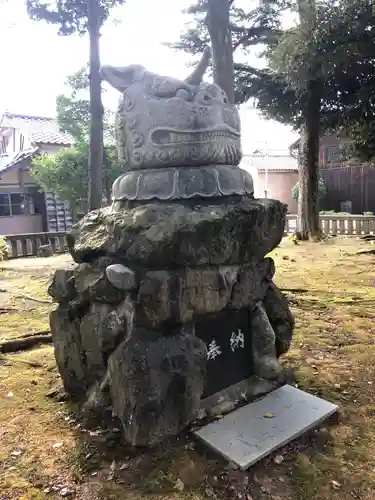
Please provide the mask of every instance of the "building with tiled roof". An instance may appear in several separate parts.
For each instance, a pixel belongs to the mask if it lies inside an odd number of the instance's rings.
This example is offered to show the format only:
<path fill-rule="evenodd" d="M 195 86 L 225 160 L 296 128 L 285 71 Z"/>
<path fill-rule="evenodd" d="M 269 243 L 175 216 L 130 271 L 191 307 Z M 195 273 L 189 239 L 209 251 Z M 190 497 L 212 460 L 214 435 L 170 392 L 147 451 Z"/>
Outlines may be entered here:
<path fill-rule="evenodd" d="M 296 201 L 292 199 L 292 188 L 298 181 L 298 160 L 286 151 L 270 151 L 256 150 L 254 154 L 244 155 L 240 165 L 244 169 L 246 170 L 253 176 L 255 196 L 261 198 L 265 197 L 279 200 L 287 205 L 289 213 L 296 213 L 297 209 Z"/>
<path fill-rule="evenodd" d="M 2 140 L 0 153 L 5 153 L 4 148 L 8 148 L 10 138 L 20 141 L 14 145 L 13 149 L 19 148 L 26 149 L 31 146 L 46 144 L 62 146 L 69 146 L 73 144 L 73 139 L 71 135 L 66 132 L 60 131 L 56 118 L 46 117 L 34 116 L 5 112 L 0 120 L 0 133 Z M 14 134 L 14 131 L 19 131 L 19 134 Z"/>
<path fill-rule="evenodd" d="M 247 163 L 251 163 L 257 170 L 261 172 L 265 172 L 266 170 L 274 172 L 298 172 L 298 159 L 286 153 L 282 154 L 262 153 L 256 153 L 258 154 L 245 155 L 243 160 Z"/>
<path fill-rule="evenodd" d="M 54 155 L 62 148 L 70 147 L 73 143 L 73 139 L 71 135 L 65 132 L 61 132 L 56 119 L 48 117 L 34 116 L 5 112 L 0 119 L 0 235 L 67 231 L 71 227 L 72 221 L 71 215 L 65 203 L 61 202 L 51 193 L 43 193 L 30 174 L 31 161 L 35 157 L 41 155 Z"/>

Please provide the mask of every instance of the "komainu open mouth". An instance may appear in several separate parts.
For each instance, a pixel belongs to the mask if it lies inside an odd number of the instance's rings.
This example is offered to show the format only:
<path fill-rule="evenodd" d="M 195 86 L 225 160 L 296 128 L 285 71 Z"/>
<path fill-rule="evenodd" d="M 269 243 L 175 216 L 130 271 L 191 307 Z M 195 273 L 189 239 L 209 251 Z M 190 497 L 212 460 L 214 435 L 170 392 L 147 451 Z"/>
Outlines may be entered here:
<path fill-rule="evenodd" d="M 236 141 L 240 139 L 240 134 L 227 129 L 209 130 L 201 130 L 189 131 L 165 129 L 158 128 L 151 133 L 151 141 L 156 145 L 191 144 L 216 142 L 221 141 Z"/>

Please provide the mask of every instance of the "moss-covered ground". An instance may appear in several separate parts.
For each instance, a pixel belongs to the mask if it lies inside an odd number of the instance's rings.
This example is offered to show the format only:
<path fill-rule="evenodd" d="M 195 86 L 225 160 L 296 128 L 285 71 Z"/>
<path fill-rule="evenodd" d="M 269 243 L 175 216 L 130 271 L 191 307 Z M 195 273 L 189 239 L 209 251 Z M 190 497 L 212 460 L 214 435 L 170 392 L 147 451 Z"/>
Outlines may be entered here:
<path fill-rule="evenodd" d="M 353 239 L 332 238 L 321 243 L 307 243 L 296 245 L 286 238 L 273 254 L 277 268 L 276 283 L 283 288 L 306 290 L 288 293 L 296 320 L 296 329 L 292 348 L 284 360 L 286 367 L 294 373 L 300 387 L 339 404 L 341 409 L 338 419 L 286 447 L 245 473 L 234 470 L 224 462 L 185 438 L 148 453 L 139 451 L 135 454 L 121 445 L 119 432 L 84 429 L 69 403 L 52 396 L 61 384 L 55 366 L 52 346 L 44 346 L 0 358 L 0 499 L 38 500 L 67 497 L 81 500 L 118 499 L 193 500 L 239 498 L 243 500 L 375 500 L 375 261 L 372 255 L 355 255 L 358 251 L 370 246 Z M 46 288 L 53 269 L 60 261 L 53 261 L 53 265 L 30 259 L 29 263 L 12 261 L 1 263 L 0 299 L 0 341 L 48 329 L 48 312 L 52 305 L 27 299 L 22 295 L 47 300 Z"/>

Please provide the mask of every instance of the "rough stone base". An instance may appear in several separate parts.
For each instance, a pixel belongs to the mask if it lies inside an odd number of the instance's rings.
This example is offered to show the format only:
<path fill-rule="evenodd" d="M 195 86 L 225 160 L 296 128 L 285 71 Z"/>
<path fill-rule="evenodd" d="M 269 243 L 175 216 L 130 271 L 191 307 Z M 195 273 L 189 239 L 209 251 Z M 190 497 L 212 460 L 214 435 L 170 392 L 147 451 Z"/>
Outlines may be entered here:
<path fill-rule="evenodd" d="M 151 203 L 115 212 L 105 210 L 88 214 L 75 227 L 69 239 L 70 250 L 78 265 L 73 269 L 57 271 L 48 292 L 59 305 L 50 317 L 56 360 L 66 391 L 81 401 L 85 410 L 100 414 L 110 408 L 121 421 L 126 441 L 135 446 L 152 446 L 168 436 L 176 434 L 196 418 L 201 410 L 219 404 L 221 396 L 235 404 L 239 393 L 232 389 L 222 392 L 217 401 L 202 400 L 212 362 L 214 332 L 201 338 L 196 331 L 196 325 L 204 324 L 210 333 L 211 316 L 223 314 L 226 318 L 243 314 L 246 320 L 243 329 L 235 332 L 228 326 L 221 341 L 226 345 L 226 356 L 239 356 L 231 360 L 231 366 L 236 367 L 237 358 L 246 368 L 240 375 L 252 378 L 241 386 L 246 397 L 273 388 L 279 381 L 281 370 L 277 357 L 289 348 L 294 324 L 286 300 L 272 282 L 275 269 L 272 259 L 265 257 L 283 237 L 286 207 L 273 200 L 255 200 L 245 196 L 235 203 L 222 197 L 219 204 L 186 205 L 165 203 Z M 225 389 L 233 383 L 227 375 L 224 362 L 220 357 L 214 362 L 224 364 L 217 372 L 223 377 L 222 385 Z M 244 345 L 247 349 L 239 353 L 234 351 Z"/>

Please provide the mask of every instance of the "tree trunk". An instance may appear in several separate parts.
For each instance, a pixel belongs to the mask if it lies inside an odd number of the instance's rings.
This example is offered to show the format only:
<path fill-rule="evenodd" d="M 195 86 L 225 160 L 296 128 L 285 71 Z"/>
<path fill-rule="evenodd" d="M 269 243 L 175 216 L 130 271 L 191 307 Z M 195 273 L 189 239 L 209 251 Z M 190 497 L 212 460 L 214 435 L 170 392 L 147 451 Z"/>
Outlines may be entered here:
<path fill-rule="evenodd" d="M 109 176 L 110 167 L 109 162 L 108 156 L 105 147 L 103 150 L 103 193 L 105 196 L 106 201 L 108 206 L 110 206 L 112 201 L 112 185 Z"/>
<path fill-rule="evenodd" d="M 308 70 L 306 74 L 306 100 L 303 112 L 304 118 L 304 125 L 301 129 L 301 143 L 299 159 L 299 187 L 297 229 L 296 237 L 301 240 L 316 239 L 321 240 L 319 213 L 319 150 L 321 107 L 321 89 L 317 74 L 319 70 L 314 63 L 314 56 L 311 43 L 312 37 L 316 22 L 315 0 L 298 0 L 298 7 L 301 25 L 305 32 L 306 39 L 310 45 L 308 59 Z"/>
<path fill-rule="evenodd" d="M 102 179 L 103 157 L 103 108 L 101 98 L 101 85 L 100 66 L 99 43 L 100 34 L 99 29 L 98 0 L 87 0 L 88 14 L 88 27 L 90 46 L 90 128 L 88 169 L 89 173 L 89 210 L 99 209 L 102 204 Z"/>
<path fill-rule="evenodd" d="M 208 10 L 207 14 L 208 28 L 212 45 L 213 67 L 213 72 L 214 82 L 222 88 L 226 92 L 229 102 L 235 103 L 234 88 L 234 74 L 233 55 L 232 40 L 229 19 L 229 0 L 208 0 Z"/>
<path fill-rule="evenodd" d="M 306 126 L 301 128 L 301 151 L 299 163 L 299 189 L 298 208 L 297 231 L 297 237 L 302 240 L 313 239 L 321 239 L 321 234 L 319 216 L 319 149 L 320 127 L 320 83 L 316 80 L 309 80 L 307 83 L 307 97 L 305 117 Z"/>

